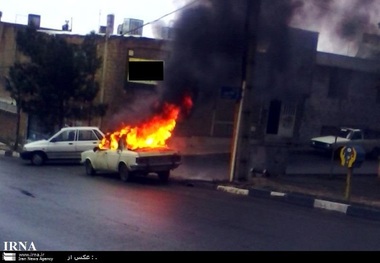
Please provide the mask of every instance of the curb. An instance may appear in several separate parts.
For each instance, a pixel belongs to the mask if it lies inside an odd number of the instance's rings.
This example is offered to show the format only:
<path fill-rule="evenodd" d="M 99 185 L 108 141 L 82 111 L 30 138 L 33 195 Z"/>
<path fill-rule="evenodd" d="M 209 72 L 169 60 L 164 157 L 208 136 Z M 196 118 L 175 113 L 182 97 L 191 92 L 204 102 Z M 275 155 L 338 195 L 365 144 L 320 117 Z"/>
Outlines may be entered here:
<path fill-rule="evenodd" d="M 0 156 L 13 157 L 18 157 L 20 156 L 19 153 L 11 150 L 0 150 Z"/>
<path fill-rule="evenodd" d="M 326 200 L 318 199 L 308 195 L 293 193 L 286 193 L 267 190 L 259 189 L 241 189 L 236 187 L 219 185 L 217 186 L 217 190 L 233 194 L 243 195 L 252 197 L 267 198 L 284 202 L 305 207 L 312 208 L 322 209 L 339 212 L 344 214 L 348 216 L 359 217 L 374 220 L 380 221 L 380 209 L 377 208 L 363 207 L 359 205 L 353 205 L 335 202 Z"/>

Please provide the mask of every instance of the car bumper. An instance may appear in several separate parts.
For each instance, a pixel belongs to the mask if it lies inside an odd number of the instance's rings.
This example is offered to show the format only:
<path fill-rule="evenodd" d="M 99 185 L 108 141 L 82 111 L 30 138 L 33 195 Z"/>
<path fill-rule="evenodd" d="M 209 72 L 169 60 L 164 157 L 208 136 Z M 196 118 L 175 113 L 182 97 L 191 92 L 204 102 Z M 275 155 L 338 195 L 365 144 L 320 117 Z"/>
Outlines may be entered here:
<path fill-rule="evenodd" d="M 314 141 L 310 143 L 310 146 L 315 149 L 317 150 L 324 151 L 331 151 L 333 148 L 331 144 L 323 143 Z"/>
<path fill-rule="evenodd" d="M 20 158 L 24 160 L 30 160 L 32 156 L 32 152 L 26 151 L 22 151 L 20 154 Z"/>
<path fill-rule="evenodd" d="M 155 172 L 172 170 L 176 168 L 181 164 L 179 163 L 173 163 L 169 164 L 157 164 L 153 165 L 145 164 L 133 165 L 130 167 L 131 171 L 136 171 L 151 172 Z"/>

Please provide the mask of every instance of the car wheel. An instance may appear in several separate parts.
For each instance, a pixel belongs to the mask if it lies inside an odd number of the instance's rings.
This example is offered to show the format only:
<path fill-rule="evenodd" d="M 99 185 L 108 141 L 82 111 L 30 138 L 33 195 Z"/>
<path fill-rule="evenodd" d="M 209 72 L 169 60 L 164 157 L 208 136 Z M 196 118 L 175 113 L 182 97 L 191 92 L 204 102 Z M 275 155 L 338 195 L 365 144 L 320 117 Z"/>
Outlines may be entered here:
<path fill-rule="evenodd" d="M 93 174 L 94 176 L 96 172 L 92 165 L 90 160 L 86 160 L 85 165 L 86 174 L 89 175 L 93 176 Z"/>
<path fill-rule="evenodd" d="M 119 173 L 120 179 L 124 182 L 130 181 L 131 178 L 130 171 L 129 171 L 127 166 L 123 163 L 124 164 L 120 164 L 119 169 Z"/>
<path fill-rule="evenodd" d="M 39 166 L 43 164 L 44 164 L 45 160 L 46 159 L 44 154 L 39 152 L 36 152 L 35 154 L 34 152 L 31 158 L 31 163 L 37 166 Z"/>
<path fill-rule="evenodd" d="M 158 176 L 159 178 L 162 183 L 167 183 L 169 179 L 170 173 L 170 171 L 161 171 L 163 172 L 158 172 Z"/>

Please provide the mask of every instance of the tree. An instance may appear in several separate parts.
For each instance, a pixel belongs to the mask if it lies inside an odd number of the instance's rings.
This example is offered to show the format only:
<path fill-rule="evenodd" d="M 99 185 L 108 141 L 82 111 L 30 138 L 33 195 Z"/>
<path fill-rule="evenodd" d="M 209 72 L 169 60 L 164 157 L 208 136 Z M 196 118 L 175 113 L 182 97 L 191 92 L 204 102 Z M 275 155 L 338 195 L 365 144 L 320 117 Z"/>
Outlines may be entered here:
<path fill-rule="evenodd" d="M 25 112 L 34 116 L 41 121 L 42 128 L 42 132 L 50 133 L 56 129 L 64 126 L 65 122 L 75 119 L 86 120 L 90 123 L 93 116 L 104 116 L 107 106 L 104 104 L 96 104 L 94 101 L 99 90 L 99 85 L 95 79 L 96 72 L 101 65 L 101 59 L 98 58 L 96 52 L 96 35 L 93 33 L 86 35 L 82 44 L 69 44 L 62 35 L 50 35 L 38 32 L 32 27 L 27 26 L 24 30 L 19 31 L 16 38 L 17 47 L 25 56 L 29 58 L 29 62 L 17 63 L 11 67 L 8 82 L 8 90 L 11 94 L 11 97 L 18 102 L 18 107 Z"/>
<path fill-rule="evenodd" d="M 16 135 L 13 150 L 17 151 L 20 139 L 19 136 L 20 132 L 21 112 L 24 107 L 25 99 L 27 98 L 28 94 L 33 93 L 34 87 L 32 82 L 28 77 L 32 75 L 35 68 L 21 63 L 17 63 L 12 67 L 10 69 L 9 74 L 9 78 L 5 78 L 6 82 L 6 89 L 10 94 L 11 98 L 15 99 L 16 105 L 17 118 L 16 125 Z"/>
<path fill-rule="evenodd" d="M 71 106 L 71 116 L 81 116 L 84 120 L 85 118 L 90 126 L 91 122 L 93 116 L 104 116 L 108 105 L 102 104 L 96 104 L 93 102 L 97 95 L 100 89 L 99 83 L 95 80 L 96 71 L 100 68 L 102 63 L 101 59 L 97 57 L 97 50 L 96 41 L 97 37 L 95 33 L 93 32 L 86 36 L 82 44 L 75 51 L 75 65 L 77 69 L 81 73 L 79 79 L 78 87 L 75 91 L 75 97 L 77 100 Z"/>

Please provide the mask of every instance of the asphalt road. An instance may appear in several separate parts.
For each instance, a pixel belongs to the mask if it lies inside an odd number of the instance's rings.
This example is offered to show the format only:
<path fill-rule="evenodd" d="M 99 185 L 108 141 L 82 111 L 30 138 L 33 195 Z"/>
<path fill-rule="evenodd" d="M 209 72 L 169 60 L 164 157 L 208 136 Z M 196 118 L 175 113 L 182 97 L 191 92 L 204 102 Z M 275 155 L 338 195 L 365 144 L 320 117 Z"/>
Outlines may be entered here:
<path fill-rule="evenodd" d="M 175 180 L 166 185 L 160 184 L 156 177 L 141 178 L 131 183 L 122 183 L 116 175 L 106 174 L 90 177 L 86 176 L 82 165 L 68 164 L 55 164 L 38 167 L 29 165 L 16 158 L 0 157 L 0 194 L 2 198 L 0 205 L 0 244 L 9 241 L 24 241 L 33 242 L 38 251 L 217 251 L 351 251 L 355 250 L 376 251 L 380 250 L 380 222 L 347 217 L 335 212 L 312 209 L 281 203 L 275 201 L 234 195 L 218 191 L 206 184 L 188 184 Z"/>

